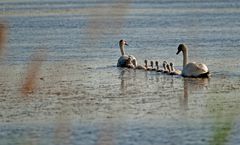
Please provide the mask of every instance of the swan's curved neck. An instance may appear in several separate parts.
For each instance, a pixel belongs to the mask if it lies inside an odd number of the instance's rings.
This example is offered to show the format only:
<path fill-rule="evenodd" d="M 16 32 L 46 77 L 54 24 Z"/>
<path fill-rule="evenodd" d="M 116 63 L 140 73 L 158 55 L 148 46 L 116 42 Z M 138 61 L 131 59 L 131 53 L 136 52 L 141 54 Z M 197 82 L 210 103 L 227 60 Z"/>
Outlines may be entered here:
<path fill-rule="evenodd" d="M 118 45 L 120 46 L 120 50 L 122 55 L 125 55 L 124 45 L 120 45 L 122 44 Z"/>
<path fill-rule="evenodd" d="M 188 62 L 188 48 L 184 47 L 186 48 L 183 50 L 183 68 Z"/>

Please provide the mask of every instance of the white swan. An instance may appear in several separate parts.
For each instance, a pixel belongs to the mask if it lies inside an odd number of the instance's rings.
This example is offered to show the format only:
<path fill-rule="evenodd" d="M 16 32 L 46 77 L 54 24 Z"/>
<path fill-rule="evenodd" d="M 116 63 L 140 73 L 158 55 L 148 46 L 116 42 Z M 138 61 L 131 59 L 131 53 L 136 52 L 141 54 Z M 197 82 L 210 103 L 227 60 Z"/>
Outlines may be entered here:
<path fill-rule="evenodd" d="M 209 77 L 210 75 L 209 71 L 206 65 L 202 63 L 200 63 L 192 62 L 188 63 L 188 48 L 185 44 L 181 44 L 178 46 L 178 50 L 176 54 L 178 55 L 182 50 L 183 54 L 183 65 L 182 76 L 187 77 Z"/>
<path fill-rule="evenodd" d="M 137 61 L 135 57 L 133 55 L 129 55 L 125 54 L 125 50 L 124 46 L 127 45 L 128 45 L 126 41 L 124 40 L 120 40 L 119 43 L 120 51 L 122 56 L 118 59 L 117 67 L 128 67 L 127 64 L 128 64 L 127 62 L 130 57 L 131 61 L 130 61 L 133 65 L 133 61 L 131 60 L 135 60 L 134 64 L 135 63 L 137 66 Z"/>

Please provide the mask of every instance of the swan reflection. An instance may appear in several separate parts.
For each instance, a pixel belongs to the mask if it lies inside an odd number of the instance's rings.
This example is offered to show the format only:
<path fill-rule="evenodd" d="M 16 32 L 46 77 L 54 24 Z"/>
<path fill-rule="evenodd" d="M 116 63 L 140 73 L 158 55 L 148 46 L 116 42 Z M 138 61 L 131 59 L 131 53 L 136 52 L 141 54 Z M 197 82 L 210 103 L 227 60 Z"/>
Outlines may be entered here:
<path fill-rule="evenodd" d="M 180 91 L 181 95 L 175 99 L 179 98 L 179 109 L 185 112 L 189 109 L 189 97 L 196 95 L 204 95 L 206 90 L 207 90 L 210 78 L 186 78 L 179 76 L 174 76 L 161 73 L 161 74 L 154 72 L 142 71 L 124 68 L 125 69 L 118 69 L 120 70 L 119 74 L 120 86 L 120 92 L 122 95 L 139 94 L 146 94 L 150 93 L 154 95 L 159 95 L 159 97 L 163 97 L 176 94 L 175 93 Z M 183 93 L 181 89 L 181 88 L 183 87 Z M 149 98 L 153 97 L 154 96 L 149 96 Z"/>
<path fill-rule="evenodd" d="M 121 81 L 120 90 L 122 94 L 126 94 L 127 88 L 128 86 L 132 86 L 132 83 L 130 83 L 136 81 L 136 70 L 131 69 L 127 68 L 122 68 L 118 70 L 120 70 L 119 80 L 120 79 Z"/>
<path fill-rule="evenodd" d="M 186 110 L 188 109 L 188 98 L 190 94 L 192 94 L 197 91 L 203 91 L 207 89 L 209 82 L 209 78 L 183 78 L 183 82 L 184 92 L 183 96 L 180 97 L 180 105 L 181 109 Z"/>

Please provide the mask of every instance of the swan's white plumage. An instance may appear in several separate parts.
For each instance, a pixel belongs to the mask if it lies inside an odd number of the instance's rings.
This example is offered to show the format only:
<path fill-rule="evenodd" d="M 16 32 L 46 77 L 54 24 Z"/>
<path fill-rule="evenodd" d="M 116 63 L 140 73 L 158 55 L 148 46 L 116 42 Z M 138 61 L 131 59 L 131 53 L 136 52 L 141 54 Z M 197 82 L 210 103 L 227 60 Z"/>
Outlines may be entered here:
<path fill-rule="evenodd" d="M 197 77 L 201 75 L 202 74 L 208 73 L 208 69 L 206 65 L 201 63 L 191 62 L 187 64 L 183 67 L 182 75 L 188 77 Z"/>
<path fill-rule="evenodd" d="M 128 45 L 126 41 L 124 40 L 120 40 L 119 43 L 120 51 L 122 56 L 120 56 L 120 58 L 118 60 L 117 67 L 129 67 L 130 65 L 137 66 L 137 62 L 136 58 L 132 55 L 127 55 L 125 54 L 125 50 L 124 46 L 127 45 Z M 130 58 L 130 62 L 129 60 Z"/>
<path fill-rule="evenodd" d="M 120 58 L 118 60 L 117 67 L 126 67 L 127 66 L 127 62 L 129 57 L 128 55 L 124 55 L 120 56 Z"/>
<path fill-rule="evenodd" d="M 185 44 L 181 44 L 178 46 L 178 50 L 177 54 L 182 51 L 183 53 L 183 65 L 182 76 L 187 77 L 207 77 L 209 76 L 209 72 L 208 68 L 205 64 L 201 63 L 192 62 L 188 63 L 188 48 Z"/>

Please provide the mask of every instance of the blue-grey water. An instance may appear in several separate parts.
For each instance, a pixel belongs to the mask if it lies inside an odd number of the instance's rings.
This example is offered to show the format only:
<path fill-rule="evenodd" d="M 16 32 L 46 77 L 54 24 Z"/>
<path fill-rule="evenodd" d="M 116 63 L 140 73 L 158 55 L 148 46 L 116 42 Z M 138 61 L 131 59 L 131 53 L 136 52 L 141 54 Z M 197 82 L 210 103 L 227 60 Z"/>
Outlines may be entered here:
<path fill-rule="evenodd" d="M 240 90 L 240 2 L 236 0 L 151 0 L 147 1 L 139 0 L 114 1 L 108 0 L 15 0 L 0 0 L 0 20 L 8 25 L 8 31 L 6 47 L 0 59 L 0 144 L 7 145 L 16 144 L 51 145 L 67 144 L 86 145 L 133 145 L 160 144 L 169 145 L 190 144 L 194 145 L 221 144 L 235 145 L 239 143 L 240 126 L 239 122 Z M 144 60 L 163 61 L 173 62 L 178 69 L 182 69 L 182 55 L 176 55 L 177 48 L 180 43 L 184 43 L 189 46 L 189 60 L 207 64 L 212 75 L 211 79 L 190 79 L 153 72 L 146 72 L 141 70 L 123 69 L 115 67 L 120 56 L 118 43 L 119 39 L 126 39 L 130 45 L 126 47 L 126 52 L 133 55 L 138 59 L 138 63 L 143 64 Z M 42 54 L 41 65 L 36 68 L 35 87 L 34 92 L 27 95 L 20 93 L 33 57 Z"/>

